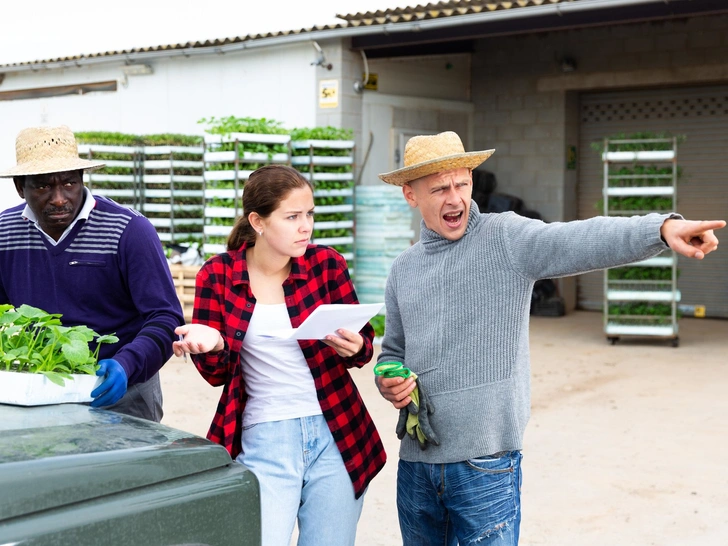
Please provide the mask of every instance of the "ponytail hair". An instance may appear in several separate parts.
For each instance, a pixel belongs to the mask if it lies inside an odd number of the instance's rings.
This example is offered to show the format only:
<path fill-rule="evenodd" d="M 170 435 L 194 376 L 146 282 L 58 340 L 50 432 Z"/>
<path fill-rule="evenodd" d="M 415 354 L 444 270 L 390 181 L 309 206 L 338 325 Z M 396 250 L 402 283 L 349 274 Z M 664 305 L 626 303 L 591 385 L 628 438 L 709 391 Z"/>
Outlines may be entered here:
<path fill-rule="evenodd" d="M 267 165 L 256 170 L 251 174 L 243 189 L 243 213 L 238 217 L 227 241 L 228 252 L 240 249 L 244 243 L 255 243 L 257 234 L 249 222 L 249 214 L 254 213 L 263 218 L 267 218 L 279 207 L 281 202 L 288 197 L 291 191 L 300 188 L 309 188 L 313 193 L 313 185 L 301 173 L 292 167 L 281 165 Z"/>

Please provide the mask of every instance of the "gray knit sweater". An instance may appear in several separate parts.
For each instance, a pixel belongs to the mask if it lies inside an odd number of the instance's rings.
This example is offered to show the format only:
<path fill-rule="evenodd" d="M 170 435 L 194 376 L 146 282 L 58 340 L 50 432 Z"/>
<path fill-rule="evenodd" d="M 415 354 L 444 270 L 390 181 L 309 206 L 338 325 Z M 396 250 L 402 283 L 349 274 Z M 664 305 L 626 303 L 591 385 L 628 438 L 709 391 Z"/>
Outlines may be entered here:
<path fill-rule="evenodd" d="M 417 441 L 405 436 L 401 443 L 400 456 L 403 460 L 433 463 L 456 462 L 509 450 L 521 449 L 524 431 L 530 412 L 529 312 L 532 291 L 535 280 L 572 275 L 646 259 L 667 249 L 660 235 L 660 226 L 669 215 L 652 214 L 640 217 L 598 217 L 582 221 L 548 224 L 509 213 L 481 214 L 473 201 L 464 237 L 456 241 L 447 240 L 422 225 L 420 241 L 401 254 L 393 264 L 386 286 L 386 328 L 379 361 L 400 361 L 418 375 L 435 408 L 430 422 L 441 440 L 440 446 L 431 445 L 425 450 L 420 450 Z"/>

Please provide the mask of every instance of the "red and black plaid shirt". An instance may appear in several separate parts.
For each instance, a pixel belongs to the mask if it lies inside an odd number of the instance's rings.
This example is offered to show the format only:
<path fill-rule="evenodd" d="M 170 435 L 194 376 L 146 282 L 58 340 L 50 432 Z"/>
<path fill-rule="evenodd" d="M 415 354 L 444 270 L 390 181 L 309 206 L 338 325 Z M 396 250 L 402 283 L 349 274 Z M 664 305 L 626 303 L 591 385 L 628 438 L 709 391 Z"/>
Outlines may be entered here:
<path fill-rule="evenodd" d="M 225 385 L 207 438 L 224 446 L 234 459 L 241 450 L 242 415 L 247 396 L 242 374 L 240 352 L 256 301 L 251 291 L 245 255 L 246 243 L 241 249 L 214 256 L 205 264 L 197 275 L 193 322 L 207 325 L 220 331 L 225 341 L 225 349 L 219 353 L 192 355 L 193 360 L 201 375 L 213 386 Z M 317 340 L 300 340 L 299 344 L 311 371 L 321 408 L 353 484 L 357 499 L 362 494 L 370 481 L 385 465 L 386 455 L 377 430 L 347 369 L 354 366 L 361 367 L 370 361 L 373 355 L 373 328 L 368 323 L 361 331 L 364 341 L 363 349 L 354 357 L 342 358 L 330 347 Z M 283 284 L 285 299 L 292 326 L 297 328 L 320 304 L 331 303 L 358 304 L 345 261 L 341 255 L 328 247 L 309 245 L 304 256 L 292 260 L 291 273 Z"/>

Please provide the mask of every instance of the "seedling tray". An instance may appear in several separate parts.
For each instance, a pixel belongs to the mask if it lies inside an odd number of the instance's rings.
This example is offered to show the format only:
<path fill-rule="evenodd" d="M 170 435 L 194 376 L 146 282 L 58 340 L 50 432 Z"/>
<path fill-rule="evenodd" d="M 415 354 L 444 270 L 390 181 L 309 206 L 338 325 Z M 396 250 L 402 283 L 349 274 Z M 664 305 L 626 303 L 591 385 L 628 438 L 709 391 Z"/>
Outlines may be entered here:
<path fill-rule="evenodd" d="M 52 382 L 43 374 L 0 371 L 0 403 L 24 406 L 33 406 L 53 404 L 88 402 L 92 400 L 90 394 L 93 389 L 101 383 L 102 377 L 85 374 L 76 374 L 72 375 L 73 380 L 69 379 L 64 380 L 65 386 L 60 386 Z"/>

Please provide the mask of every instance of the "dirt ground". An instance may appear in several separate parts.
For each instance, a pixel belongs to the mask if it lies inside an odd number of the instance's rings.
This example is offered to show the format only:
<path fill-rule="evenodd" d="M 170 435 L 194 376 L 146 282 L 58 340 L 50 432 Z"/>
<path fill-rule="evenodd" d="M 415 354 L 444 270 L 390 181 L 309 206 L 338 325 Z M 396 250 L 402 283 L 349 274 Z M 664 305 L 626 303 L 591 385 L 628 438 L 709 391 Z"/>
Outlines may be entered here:
<path fill-rule="evenodd" d="M 680 321 L 680 348 L 658 340 L 623 339 L 612 347 L 605 341 L 600 313 L 577 312 L 561 318 L 534 317 L 531 322 L 532 377 L 532 415 L 524 441 L 521 546 L 653 546 L 726 546 L 728 538 L 728 321 L 689 318 Z M 366 496 L 357 539 L 358 546 L 394 546 L 401 543 L 396 514 L 395 491 L 398 441 L 394 433 L 396 411 L 379 396 L 373 385 L 371 366 L 352 372 L 384 441 L 389 460 L 381 474 L 373 481 Z M 163 423 L 204 436 L 215 409 L 220 392 L 203 381 L 191 364 L 175 358 L 162 369 L 165 415 Z"/>

